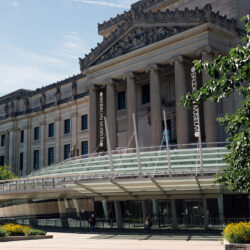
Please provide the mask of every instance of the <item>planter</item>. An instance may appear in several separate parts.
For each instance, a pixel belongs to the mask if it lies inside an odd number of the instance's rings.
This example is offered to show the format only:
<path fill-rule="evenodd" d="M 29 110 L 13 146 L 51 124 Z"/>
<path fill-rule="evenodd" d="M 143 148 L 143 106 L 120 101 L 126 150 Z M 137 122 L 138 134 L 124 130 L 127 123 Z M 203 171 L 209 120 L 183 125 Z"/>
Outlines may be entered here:
<path fill-rule="evenodd" d="M 250 244 L 241 244 L 237 243 L 233 244 L 234 243 L 228 243 L 228 242 L 224 240 L 225 246 L 225 250 L 250 250 Z"/>
<path fill-rule="evenodd" d="M 45 239 L 49 239 L 53 238 L 53 235 L 33 235 L 29 236 L 12 236 L 4 237 L 0 237 L 0 242 L 14 241 L 27 240 L 32 240 Z"/>

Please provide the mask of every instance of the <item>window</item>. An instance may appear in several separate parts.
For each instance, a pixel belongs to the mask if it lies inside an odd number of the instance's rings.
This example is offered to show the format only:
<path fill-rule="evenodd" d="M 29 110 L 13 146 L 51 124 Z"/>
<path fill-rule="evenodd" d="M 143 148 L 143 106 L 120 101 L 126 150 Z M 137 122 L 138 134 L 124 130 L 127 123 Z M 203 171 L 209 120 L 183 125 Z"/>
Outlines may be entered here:
<path fill-rule="evenodd" d="M 83 141 L 82 144 L 82 155 L 87 155 L 88 153 L 88 141 Z"/>
<path fill-rule="evenodd" d="M 150 85 L 148 84 L 144 85 L 142 87 L 142 104 L 145 104 L 150 102 Z"/>
<path fill-rule="evenodd" d="M 2 156 L 4 155 L 0 156 L 0 166 L 4 166 L 4 156 Z"/>
<path fill-rule="evenodd" d="M 24 130 L 21 130 L 20 133 L 20 143 L 23 143 L 24 141 Z"/>
<path fill-rule="evenodd" d="M 70 144 L 66 144 L 65 146 L 64 144 L 64 160 L 68 159 L 69 158 L 70 150 Z"/>
<path fill-rule="evenodd" d="M 126 100 L 125 96 L 126 97 L 125 95 L 125 91 L 121 91 L 123 92 L 118 92 L 118 110 L 122 110 L 126 108 Z"/>
<path fill-rule="evenodd" d="M 49 149 L 48 147 L 48 165 L 50 165 L 54 164 L 54 147 L 50 147 Z"/>
<path fill-rule="evenodd" d="M 88 128 L 88 115 L 83 115 L 82 118 L 81 129 L 83 130 L 87 130 Z"/>
<path fill-rule="evenodd" d="M 50 123 L 48 129 L 48 137 L 54 137 L 54 123 Z"/>
<path fill-rule="evenodd" d="M 23 152 L 21 153 L 20 154 L 20 166 L 19 167 L 21 175 L 22 175 L 23 167 L 23 156 L 24 156 Z"/>
<path fill-rule="evenodd" d="M 39 140 L 39 127 L 35 127 L 34 130 L 34 140 Z"/>
<path fill-rule="evenodd" d="M 6 141 L 6 137 L 4 133 L 2 136 L 1 134 L 1 145 L 2 147 L 5 146 Z"/>
<path fill-rule="evenodd" d="M 66 119 L 64 122 L 64 134 L 66 134 L 70 133 L 70 119 Z"/>
<path fill-rule="evenodd" d="M 35 150 L 34 153 L 34 161 L 33 165 L 34 169 L 39 169 L 39 150 Z"/>

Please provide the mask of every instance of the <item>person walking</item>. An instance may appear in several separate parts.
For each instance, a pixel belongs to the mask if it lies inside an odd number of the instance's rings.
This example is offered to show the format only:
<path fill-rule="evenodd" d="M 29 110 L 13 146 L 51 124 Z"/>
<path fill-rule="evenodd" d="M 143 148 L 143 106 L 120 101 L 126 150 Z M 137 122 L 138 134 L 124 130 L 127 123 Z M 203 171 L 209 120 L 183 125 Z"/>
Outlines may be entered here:
<path fill-rule="evenodd" d="M 150 233 L 151 231 L 152 222 L 150 214 L 147 214 L 145 223 L 144 228 L 144 232 L 146 233 Z"/>
<path fill-rule="evenodd" d="M 92 232 L 96 229 L 95 228 L 96 219 L 94 214 L 93 213 L 89 219 L 90 229 Z"/>

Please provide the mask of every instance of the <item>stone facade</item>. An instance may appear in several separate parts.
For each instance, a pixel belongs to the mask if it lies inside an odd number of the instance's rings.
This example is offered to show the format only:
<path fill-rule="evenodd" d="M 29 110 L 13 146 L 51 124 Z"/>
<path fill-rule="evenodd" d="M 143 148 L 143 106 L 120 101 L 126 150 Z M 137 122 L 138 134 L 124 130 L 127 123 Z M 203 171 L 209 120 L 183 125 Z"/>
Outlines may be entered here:
<path fill-rule="evenodd" d="M 249 5 L 247 0 L 238 1 L 234 0 L 220 2 L 212 0 L 201 1 L 179 0 L 143 0 L 132 5 L 130 10 L 98 26 L 100 34 L 104 36 L 103 41 L 80 61 L 81 74 L 34 91 L 20 90 L 0 98 L 0 134 L 1 138 L 0 155 L 1 162 L 13 167 L 14 172 L 19 175 L 27 175 L 34 169 L 36 163 L 38 167 L 47 166 L 49 162 L 49 148 L 54 148 L 52 164 L 64 160 L 65 145 L 75 146 L 82 153 L 82 142 L 87 142 L 89 154 L 96 152 L 100 146 L 98 142 L 99 134 L 97 123 L 99 112 L 97 92 L 101 89 L 105 90 L 105 108 L 104 112 L 107 117 L 112 149 L 124 147 L 135 147 L 133 120 L 131 115 L 135 114 L 138 131 L 139 147 L 156 146 L 161 146 L 163 125 L 162 111 L 166 110 L 171 143 L 183 144 L 196 142 L 193 132 L 191 111 L 180 106 L 179 101 L 182 95 L 191 90 L 190 71 L 193 59 L 210 60 L 215 53 L 227 53 L 228 49 L 240 40 L 241 30 L 239 23 L 240 16 L 249 12 Z M 225 140 L 225 134 L 215 121 L 216 117 L 227 112 L 231 113 L 235 111 L 240 99 L 236 94 L 222 104 L 203 103 L 201 107 L 202 142 L 212 143 Z M 82 130 L 82 119 L 83 115 L 87 115 L 88 129 Z M 197 76 L 200 85 L 209 78 L 203 73 Z M 65 133 L 65 124 L 67 119 L 71 120 L 69 133 Z M 49 124 L 53 124 L 53 136 L 49 136 Z M 35 127 L 39 130 L 38 139 L 34 139 Z M 35 152 L 39 152 L 39 164 L 36 157 Z"/>

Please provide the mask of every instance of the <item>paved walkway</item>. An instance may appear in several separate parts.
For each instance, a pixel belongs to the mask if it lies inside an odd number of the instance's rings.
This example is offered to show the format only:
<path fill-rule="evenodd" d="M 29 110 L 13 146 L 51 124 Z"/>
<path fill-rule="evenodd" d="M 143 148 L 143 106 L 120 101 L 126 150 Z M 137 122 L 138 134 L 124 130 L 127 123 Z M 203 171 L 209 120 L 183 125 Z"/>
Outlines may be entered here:
<path fill-rule="evenodd" d="M 221 239 L 198 238 L 195 236 L 192 240 L 192 237 L 188 237 L 184 238 L 182 235 L 178 240 L 177 236 L 165 235 L 146 235 L 110 234 L 89 234 L 48 232 L 48 234 L 53 234 L 54 238 L 52 239 L 27 241 L 5 242 L 0 243 L 0 250 L 6 250 L 10 249 L 17 250 L 25 250 L 23 249 L 32 250 L 40 249 L 53 250 L 74 250 L 78 249 L 87 250 L 212 250 L 223 250 L 224 246 Z"/>

